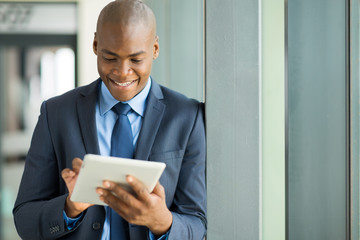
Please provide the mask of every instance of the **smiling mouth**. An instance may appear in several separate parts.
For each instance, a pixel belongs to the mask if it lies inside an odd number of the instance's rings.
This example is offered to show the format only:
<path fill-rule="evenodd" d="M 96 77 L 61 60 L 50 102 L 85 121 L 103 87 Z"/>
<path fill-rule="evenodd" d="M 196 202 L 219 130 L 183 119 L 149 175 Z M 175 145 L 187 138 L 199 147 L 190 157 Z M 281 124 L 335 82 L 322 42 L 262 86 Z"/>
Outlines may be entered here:
<path fill-rule="evenodd" d="M 119 86 L 123 87 L 127 87 L 131 85 L 132 84 L 137 81 L 137 79 L 135 80 L 130 81 L 122 83 L 118 82 L 114 80 L 110 79 L 111 81 L 112 82 Z"/>

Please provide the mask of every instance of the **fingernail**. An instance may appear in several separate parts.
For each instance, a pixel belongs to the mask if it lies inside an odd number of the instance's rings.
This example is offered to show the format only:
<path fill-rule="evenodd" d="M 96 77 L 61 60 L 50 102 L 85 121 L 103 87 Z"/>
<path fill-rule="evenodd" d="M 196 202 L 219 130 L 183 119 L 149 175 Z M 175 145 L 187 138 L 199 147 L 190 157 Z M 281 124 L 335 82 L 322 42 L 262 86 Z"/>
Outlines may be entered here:
<path fill-rule="evenodd" d="M 96 191 L 99 195 L 103 195 L 103 191 L 101 189 L 97 189 Z"/>
<path fill-rule="evenodd" d="M 129 183 L 133 182 L 133 177 L 131 176 L 127 176 L 127 180 Z"/>
<path fill-rule="evenodd" d="M 103 186 L 107 188 L 109 188 L 110 187 L 110 183 L 108 181 L 104 181 Z"/>

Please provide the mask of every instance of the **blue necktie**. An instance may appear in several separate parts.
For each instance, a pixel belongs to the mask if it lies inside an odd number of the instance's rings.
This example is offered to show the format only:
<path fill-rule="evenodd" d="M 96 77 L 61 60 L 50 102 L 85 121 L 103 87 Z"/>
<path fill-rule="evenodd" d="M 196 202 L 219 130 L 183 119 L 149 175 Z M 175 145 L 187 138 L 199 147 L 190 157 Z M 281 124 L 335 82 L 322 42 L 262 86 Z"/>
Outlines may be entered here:
<path fill-rule="evenodd" d="M 119 102 L 111 109 L 118 115 L 118 119 L 116 122 L 112 133 L 111 142 L 111 156 L 127 158 L 133 158 L 134 151 L 133 148 L 133 138 L 132 134 L 131 125 L 128 119 L 127 114 L 131 109 L 130 105 Z M 113 210 L 111 208 L 107 208 L 110 212 L 110 240 L 125 240 L 129 239 L 129 227 L 127 222 Z"/>

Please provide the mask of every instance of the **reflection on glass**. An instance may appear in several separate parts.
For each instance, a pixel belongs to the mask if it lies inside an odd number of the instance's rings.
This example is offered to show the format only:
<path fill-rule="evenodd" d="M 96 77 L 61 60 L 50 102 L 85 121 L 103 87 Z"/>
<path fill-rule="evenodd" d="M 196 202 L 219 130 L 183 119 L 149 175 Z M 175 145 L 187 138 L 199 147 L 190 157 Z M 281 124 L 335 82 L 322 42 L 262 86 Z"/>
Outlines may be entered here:
<path fill-rule="evenodd" d="M 75 67 L 74 56 L 74 52 L 69 48 L 60 48 L 55 52 L 51 51 L 47 51 L 42 54 L 40 63 L 41 75 L 41 94 L 42 100 L 46 99 L 52 96 L 61 94 L 65 92 L 74 88 L 75 76 L 75 72 L 74 65 Z"/>
<path fill-rule="evenodd" d="M 5 109 L 5 132 L 3 138 L 3 153 L 8 161 L 12 158 L 18 158 L 25 155 L 28 148 L 28 144 L 16 144 L 16 143 L 28 141 L 36 123 L 39 112 L 41 102 L 53 96 L 61 94 L 75 87 L 75 58 L 73 50 L 71 48 L 59 46 L 60 47 L 32 47 L 25 50 L 15 47 L 7 48 L 4 53 L 7 65 L 4 69 L 5 91 L 4 90 L 6 104 Z M 25 63 L 22 65 L 18 63 Z"/>

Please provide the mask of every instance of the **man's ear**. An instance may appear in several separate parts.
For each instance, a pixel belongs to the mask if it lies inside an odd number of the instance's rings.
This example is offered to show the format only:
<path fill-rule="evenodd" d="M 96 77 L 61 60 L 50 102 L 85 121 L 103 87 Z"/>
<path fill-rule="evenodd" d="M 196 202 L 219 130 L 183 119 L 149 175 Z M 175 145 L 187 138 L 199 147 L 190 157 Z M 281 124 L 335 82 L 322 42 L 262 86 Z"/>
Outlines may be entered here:
<path fill-rule="evenodd" d="M 160 48 L 159 47 L 159 37 L 157 36 L 156 35 L 153 49 L 153 60 L 157 59 L 159 55 Z"/>
<path fill-rule="evenodd" d="M 93 46 L 93 51 L 95 54 L 96 56 L 97 54 L 97 50 L 98 44 L 97 35 L 95 31 L 94 35 Z"/>

